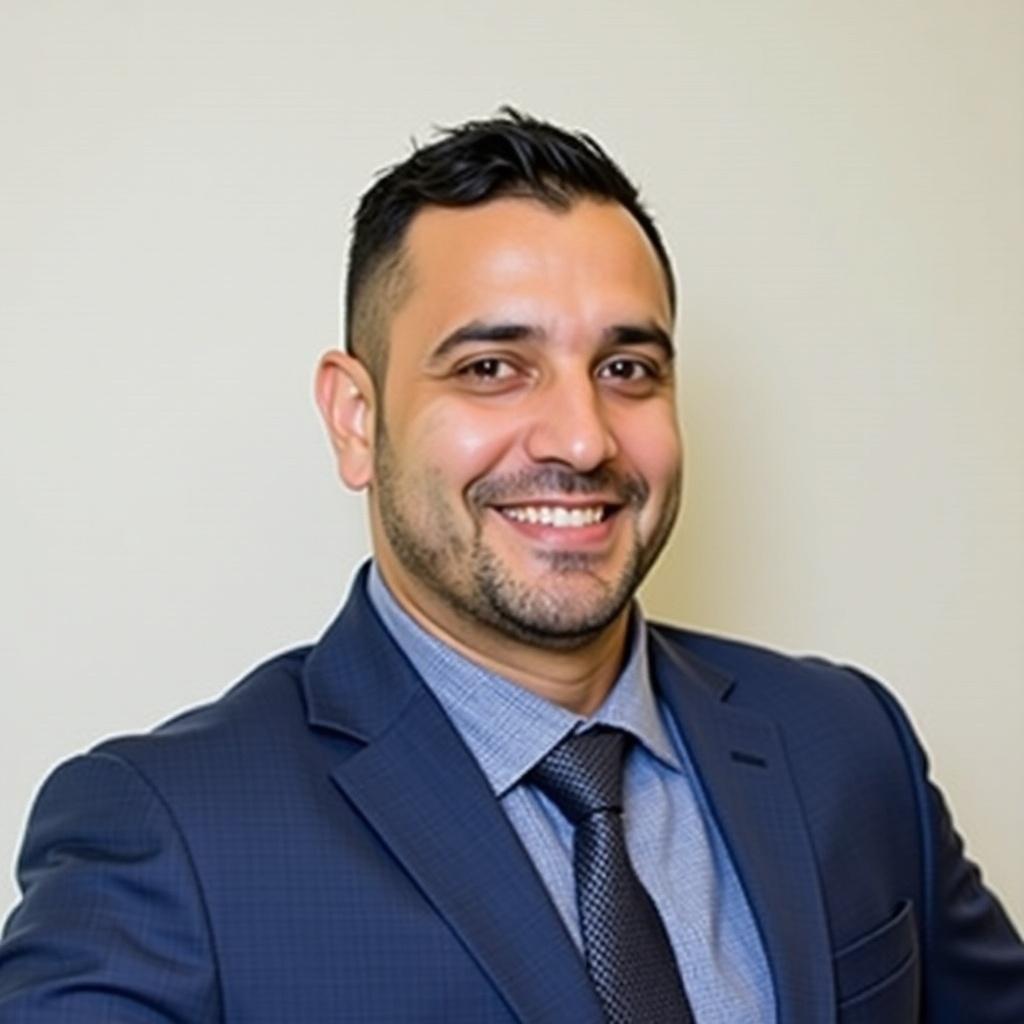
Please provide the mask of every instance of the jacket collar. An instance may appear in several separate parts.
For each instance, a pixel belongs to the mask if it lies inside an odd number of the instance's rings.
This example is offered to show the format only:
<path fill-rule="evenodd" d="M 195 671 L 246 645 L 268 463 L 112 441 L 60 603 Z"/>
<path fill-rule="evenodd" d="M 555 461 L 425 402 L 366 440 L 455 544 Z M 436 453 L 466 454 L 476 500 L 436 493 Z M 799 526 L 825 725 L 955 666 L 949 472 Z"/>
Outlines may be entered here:
<path fill-rule="evenodd" d="M 361 747 L 336 761 L 332 779 L 463 942 L 519 1019 L 538 1024 L 601 1024 L 601 1011 L 579 955 L 531 861 L 477 765 L 435 699 L 381 625 L 365 594 L 365 568 L 357 579 L 345 608 L 307 659 L 303 682 L 311 725 L 359 740 Z"/>
<path fill-rule="evenodd" d="M 341 613 L 307 659 L 303 681 L 310 725 L 360 741 L 359 749 L 340 758 L 331 773 L 335 782 L 456 932 L 519 1018 L 540 1024 L 598 1024 L 602 1015 L 580 958 L 528 856 L 477 765 L 439 705 L 379 621 L 366 596 L 364 566 Z M 759 925 L 775 986 L 778 1024 L 817 1024 L 834 1019 L 834 1004 L 829 939 L 813 849 L 777 728 L 769 718 L 728 704 L 733 687 L 757 683 L 735 679 L 695 656 L 655 627 L 649 636 L 655 684 L 675 717 Z"/>
<path fill-rule="evenodd" d="M 777 725 L 768 717 L 728 703 L 737 687 L 758 685 L 758 680 L 736 679 L 688 652 L 683 644 L 654 628 L 651 637 L 653 669 L 658 688 L 672 711 L 757 921 L 773 978 L 778 1024 L 820 1024 L 834 1019 L 835 1008 L 829 935 L 814 850 Z"/>

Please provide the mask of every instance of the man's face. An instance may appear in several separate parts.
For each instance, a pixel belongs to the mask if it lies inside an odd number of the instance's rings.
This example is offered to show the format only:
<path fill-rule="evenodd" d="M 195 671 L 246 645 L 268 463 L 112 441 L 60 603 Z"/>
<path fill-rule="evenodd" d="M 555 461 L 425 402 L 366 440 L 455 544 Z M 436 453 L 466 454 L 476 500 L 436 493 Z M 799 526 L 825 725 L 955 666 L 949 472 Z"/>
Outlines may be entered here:
<path fill-rule="evenodd" d="M 474 648 L 509 639 L 552 648 L 581 647 L 625 613 L 632 595 L 667 539 L 678 510 L 681 472 L 670 335 L 671 315 L 663 271 L 649 242 L 627 211 L 617 204 L 580 200 L 567 211 L 555 211 L 533 200 L 509 197 L 466 209 L 426 208 L 411 223 L 405 247 L 412 288 L 390 324 L 387 374 L 377 410 L 371 512 L 377 562 L 392 590 L 449 635 Z"/>

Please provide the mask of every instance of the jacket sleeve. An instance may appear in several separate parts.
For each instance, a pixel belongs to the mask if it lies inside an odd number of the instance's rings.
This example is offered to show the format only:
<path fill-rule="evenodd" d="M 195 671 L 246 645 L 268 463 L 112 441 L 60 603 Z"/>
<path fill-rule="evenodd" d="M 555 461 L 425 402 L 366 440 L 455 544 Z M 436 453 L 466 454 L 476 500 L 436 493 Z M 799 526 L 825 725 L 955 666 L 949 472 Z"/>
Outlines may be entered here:
<path fill-rule="evenodd" d="M 1024 945 L 999 901 L 983 883 L 979 869 L 964 856 L 963 843 L 955 829 L 940 792 L 930 785 L 928 789 L 930 838 L 934 853 L 930 908 L 926 912 L 925 954 L 927 967 L 925 997 L 929 1021 L 948 1022 L 972 1021 L 978 1024 L 1017 1024 L 1024 1021 Z"/>
<path fill-rule="evenodd" d="M 74 759 L 57 769 L 43 786 L 31 814 L 17 870 L 23 897 L 7 921 L 0 946 L 0 1023 L 5 1024 L 54 1024 L 65 1021 L 211 1024 L 221 1019 L 215 959 L 203 903 L 188 851 L 167 807 L 136 769 L 116 755 L 95 753 Z"/>
<path fill-rule="evenodd" d="M 928 781 L 928 760 L 902 710 L 891 695 L 872 680 L 873 687 L 894 720 L 913 767 L 918 799 L 922 851 L 924 904 L 921 925 L 921 950 L 924 964 L 923 1019 L 928 1024 L 1023 1024 L 1024 1020 L 1024 944 L 996 896 L 983 883 L 978 867 L 964 855 L 964 847 L 940 791 Z"/>

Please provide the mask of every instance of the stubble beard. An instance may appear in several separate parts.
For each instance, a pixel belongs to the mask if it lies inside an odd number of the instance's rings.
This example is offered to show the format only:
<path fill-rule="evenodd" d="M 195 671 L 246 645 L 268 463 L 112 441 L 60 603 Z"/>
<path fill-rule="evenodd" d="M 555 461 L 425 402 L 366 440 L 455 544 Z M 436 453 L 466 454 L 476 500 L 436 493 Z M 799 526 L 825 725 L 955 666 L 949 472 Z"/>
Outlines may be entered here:
<path fill-rule="evenodd" d="M 678 514 L 681 488 L 681 472 L 672 480 L 664 507 L 649 541 L 645 544 L 639 535 L 638 516 L 649 489 L 639 480 L 620 481 L 618 486 L 627 503 L 615 514 L 632 516 L 632 538 L 625 564 L 614 580 L 603 580 L 593 571 L 591 555 L 577 552 L 539 552 L 553 578 L 551 587 L 519 580 L 483 538 L 482 516 L 475 516 L 471 540 L 460 534 L 445 494 L 444 481 L 437 471 L 425 467 L 423 483 L 409 489 L 382 424 L 378 425 L 374 475 L 379 518 L 392 551 L 407 573 L 424 585 L 460 618 L 472 620 L 514 640 L 553 650 L 573 650 L 587 645 L 621 615 L 667 542 Z M 606 472 L 598 479 L 557 469 L 568 493 L 593 492 L 608 485 Z M 470 491 L 490 493 L 523 484 L 521 475 L 515 480 L 480 480 Z M 588 577 L 582 596 L 566 599 L 558 580 Z"/>

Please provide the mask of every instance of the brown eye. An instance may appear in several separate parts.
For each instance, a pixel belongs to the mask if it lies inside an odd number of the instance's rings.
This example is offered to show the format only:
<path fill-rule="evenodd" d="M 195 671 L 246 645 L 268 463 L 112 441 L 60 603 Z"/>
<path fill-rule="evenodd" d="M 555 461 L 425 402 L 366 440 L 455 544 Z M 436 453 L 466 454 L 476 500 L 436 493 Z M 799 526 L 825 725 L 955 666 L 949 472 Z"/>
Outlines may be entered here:
<path fill-rule="evenodd" d="M 498 358 L 489 357 L 474 361 L 460 368 L 459 373 L 465 376 L 489 380 L 496 380 L 508 376 L 513 370 L 506 361 Z"/>
<path fill-rule="evenodd" d="M 620 357 L 608 361 L 600 368 L 599 377 L 616 379 L 626 381 L 636 381 L 644 379 L 650 379 L 656 376 L 655 371 L 646 363 L 640 360 Z"/>
<path fill-rule="evenodd" d="M 508 358 L 497 356 L 482 356 L 463 363 L 454 370 L 454 377 L 467 386 L 485 390 L 501 389 L 515 385 L 523 376 L 523 368 Z"/>

